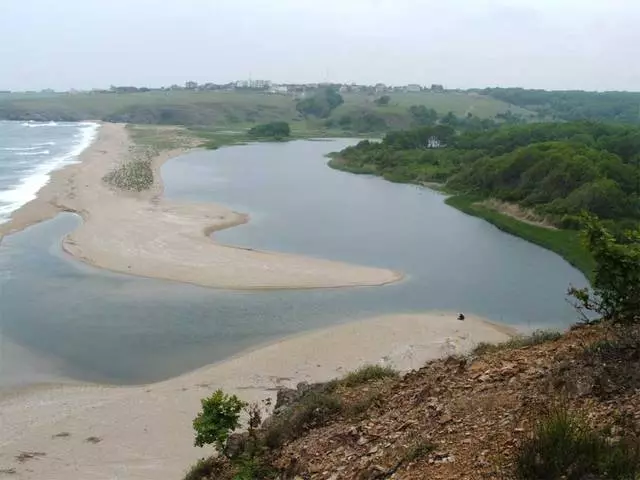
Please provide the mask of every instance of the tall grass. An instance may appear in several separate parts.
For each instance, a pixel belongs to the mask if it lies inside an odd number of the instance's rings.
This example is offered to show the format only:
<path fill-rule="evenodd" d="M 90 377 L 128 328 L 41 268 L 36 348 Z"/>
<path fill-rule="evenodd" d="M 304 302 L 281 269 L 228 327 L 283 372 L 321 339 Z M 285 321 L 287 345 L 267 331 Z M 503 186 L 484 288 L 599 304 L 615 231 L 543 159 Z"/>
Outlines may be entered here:
<path fill-rule="evenodd" d="M 613 443 L 599 432 L 590 428 L 582 417 L 560 407 L 539 422 L 532 436 L 521 444 L 516 455 L 516 475 L 519 480 L 576 480 L 595 479 L 636 480 L 640 471 L 640 450 L 637 444 L 621 442 Z"/>
<path fill-rule="evenodd" d="M 378 365 L 365 365 L 354 371 L 349 373 L 339 381 L 339 384 L 348 387 L 353 387 L 359 385 L 386 378 L 397 378 L 399 375 L 397 371 L 390 367 Z"/>
<path fill-rule="evenodd" d="M 479 343 L 474 349 L 472 353 L 479 356 L 488 353 L 504 350 L 516 349 L 540 344 L 556 340 L 562 337 L 562 332 L 551 330 L 538 330 L 529 335 L 523 336 L 521 335 L 513 337 L 507 341 L 495 344 L 483 342 Z"/>

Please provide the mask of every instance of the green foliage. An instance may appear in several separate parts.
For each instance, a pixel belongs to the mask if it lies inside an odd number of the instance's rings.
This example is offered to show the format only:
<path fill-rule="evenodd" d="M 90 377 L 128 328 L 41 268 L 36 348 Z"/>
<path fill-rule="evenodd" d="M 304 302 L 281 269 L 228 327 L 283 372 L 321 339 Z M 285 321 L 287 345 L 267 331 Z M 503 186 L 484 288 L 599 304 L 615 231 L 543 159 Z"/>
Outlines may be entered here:
<path fill-rule="evenodd" d="M 416 126 L 433 126 L 436 122 L 438 118 L 438 115 L 435 109 L 431 108 L 428 108 L 424 105 L 413 105 L 409 108 L 409 112 L 412 118 L 412 123 Z"/>
<path fill-rule="evenodd" d="M 398 378 L 399 375 L 397 371 L 390 367 L 378 365 L 365 365 L 353 372 L 348 373 L 339 383 L 346 387 L 352 387 L 378 380 L 389 378 Z"/>
<path fill-rule="evenodd" d="M 357 133 L 375 132 L 386 131 L 389 127 L 384 117 L 374 112 L 364 111 L 354 111 L 340 116 L 337 121 L 333 119 L 329 119 L 326 123 L 327 126 L 332 127 L 338 127 L 345 130 Z"/>
<path fill-rule="evenodd" d="M 577 289 L 572 287 L 569 292 L 577 301 L 576 306 L 581 311 L 593 311 L 605 319 L 624 324 L 635 324 L 640 323 L 640 229 L 626 232 L 618 240 L 595 217 L 588 215 L 583 215 L 583 222 L 584 227 L 583 234 L 584 240 L 596 263 L 593 284 L 593 293 L 587 289 Z"/>
<path fill-rule="evenodd" d="M 235 476 L 233 476 L 233 480 L 264 480 L 276 478 L 276 473 L 273 468 L 263 464 L 259 459 L 252 458 L 250 459 L 244 459 L 237 464 Z"/>
<path fill-rule="evenodd" d="M 624 480 L 635 480 L 640 472 L 640 451 L 637 444 L 611 443 L 599 432 L 592 430 L 581 417 L 573 415 L 564 409 L 558 409 L 539 422 L 532 437 L 523 442 L 516 455 L 516 476 L 522 480 L 582 480 L 589 478 Z"/>
<path fill-rule="evenodd" d="M 483 342 L 479 343 L 474 349 L 472 355 L 481 356 L 488 353 L 505 350 L 509 350 L 532 346 L 554 341 L 562 337 L 560 332 L 552 330 L 536 330 L 531 335 L 521 336 L 521 335 L 513 337 L 507 341 L 495 344 Z"/>
<path fill-rule="evenodd" d="M 584 210 L 611 219 L 620 219 L 640 216 L 638 199 L 635 193 L 635 186 L 612 175 L 613 170 L 624 172 L 621 177 L 631 178 L 635 173 L 634 168 L 612 153 L 569 142 L 541 142 L 524 147 L 520 147 L 511 152 L 496 156 L 486 156 L 461 168 L 460 172 L 450 179 L 448 186 L 457 191 L 472 191 L 532 208 L 539 212 L 554 215 L 558 218 L 567 215 L 577 215 Z"/>
<path fill-rule="evenodd" d="M 392 98 L 388 95 L 384 95 L 378 98 L 374 101 L 376 105 L 381 106 L 385 106 L 389 104 L 391 99 Z"/>
<path fill-rule="evenodd" d="M 218 475 L 225 467 L 223 462 L 219 458 L 213 457 L 198 460 L 188 471 L 183 480 L 198 480 L 220 478 Z"/>
<path fill-rule="evenodd" d="M 511 104 L 537 111 L 541 118 L 548 117 L 571 121 L 584 119 L 591 120 L 612 121 L 630 123 L 640 123 L 640 93 L 632 92 L 607 92 L 563 91 L 528 90 L 520 88 L 489 88 L 479 92 Z"/>
<path fill-rule="evenodd" d="M 385 392 L 376 389 L 364 393 L 364 395 L 355 402 L 349 405 L 345 409 L 345 416 L 350 417 L 361 418 L 373 407 L 382 405 L 385 398 Z"/>
<path fill-rule="evenodd" d="M 344 99 L 338 92 L 336 89 L 330 87 L 321 89 L 311 97 L 299 101 L 296 105 L 296 109 L 302 114 L 306 116 L 314 116 L 320 118 L 327 118 L 335 108 L 344 103 Z"/>
<path fill-rule="evenodd" d="M 276 139 L 280 139 L 285 138 L 290 136 L 291 132 L 290 125 L 286 122 L 269 122 L 271 123 L 261 124 L 256 126 L 252 128 L 247 132 L 250 137 L 259 137 L 263 138 L 267 137 Z"/>
<path fill-rule="evenodd" d="M 201 400 L 202 410 L 193 421 L 193 427 L 196 433 L 195 442 L 195 446 L 203 447 L 204 445 L 213 444 L 219 452 L 223 452 L 227 440 L 229 436 L 239 425 L 240 412 L 245 408 L 247 404 L 238 399 L 235 395 L 227 395 L 221 390 L 217 390 L 212 396 Z"/>

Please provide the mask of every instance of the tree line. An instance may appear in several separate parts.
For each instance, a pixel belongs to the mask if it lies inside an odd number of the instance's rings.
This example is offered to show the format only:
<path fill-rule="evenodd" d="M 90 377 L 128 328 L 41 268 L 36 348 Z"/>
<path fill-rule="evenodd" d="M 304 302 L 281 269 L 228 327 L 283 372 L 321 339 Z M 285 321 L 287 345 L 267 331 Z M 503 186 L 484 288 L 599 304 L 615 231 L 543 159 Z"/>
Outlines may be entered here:
<path fill-rule="evenodd" d="M 615 222 L 622 227 L 637 225 L 640 218 L 640 127 L 592 122 L 567 122 L 500 126 L 479 130 L 440 124 L 387 134 L 381 142 L 364 141 L 339 153 L 331 165 L 354 172 L 374 173 L 394 181 L 422 183 L 427 182 L 442 182 L 455 191 L 496 198 L 532 209 L 562 227 L 578 226 L 577 217 L 583 210 Z"/>
<path fill-rule="evenodd" d="M 568 121 L 581 120 L 596 120 L 640 124 L 640 92 L 597 92 L 575 91 L 552 91 L 517 88 L 487 88 L 476 92 L 519 106 L 536 111 L 541 118 L 564 120 Z"/>

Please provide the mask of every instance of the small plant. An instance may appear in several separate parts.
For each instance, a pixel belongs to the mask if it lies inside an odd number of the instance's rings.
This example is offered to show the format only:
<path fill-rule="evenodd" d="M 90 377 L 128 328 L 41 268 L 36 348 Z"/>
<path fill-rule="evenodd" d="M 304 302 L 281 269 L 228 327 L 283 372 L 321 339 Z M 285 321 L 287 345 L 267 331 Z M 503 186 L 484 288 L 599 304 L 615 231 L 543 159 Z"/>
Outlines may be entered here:
<path fill-rule="evenodd" d="M 635 480 L 640 471 L 640 451 L 637 445 L 630 445 L 623 443 L 611 443 L 600 433 L 590 428 L 581 416 L 573 415 L 565 409 L 557 409 L 539 422 L 532 436 L 521 445 L 516 457 L 516 477 L 522 480 L 537 480 L 541 479 L 552 480 L 582 480 L 586 478 L 629 480 Z"/>
<path fill-rule="evenodd" d="M 621 326 L 613 325 L 609 331 L 609 335 L 585 347 L 583 353 L 583 358 L 587 368 L 582 369 L 582 373 L 589 375 L 589 381 L 593 386 L 594 393 L 601 398 L 613 397 L 640 388 L 640 326 L 636 325 L 630 326 Z"/>
<path fill-rule="evenodd" d="M 196 464 L 192 466 L 186 474 L 183 480 L 200 480 L 214 478 L 220 478 L 217 476 L 213 478 L 213 474 L 218 474 L 224 467 L 221 460 L 215 457 L 211 457 L 198 460 Z"/>
<path fill-rule="evenodd" d="M 516 336 L 504 342 L 495 344 L 483 342 L 479 343 L 472 352 L 473 355 L 478 356 L 498 351 L 522 348 L 524 347 L 537 345 L 557 340 L 562 337 L 562 333 L 554 330 L 538 330 L 527 336 Z"/>
<path fill-rule="evenodd" d="M 348 406 L 346 410 L 346 415 L 353 417 L 360 417 L 364 415 L 369 409 L 375 405 L 380 405 L 384 399 L 384 395 L 382 391 L 375 390 L 375 391 L 368 392 L 360 399 L 356 402 Z"/>
<path fill-rule="evenodd" d="M 410 462 L 418 460 L 435 451 L 436 448 L 434 444 L 423 440 L 419 440 L 409 447 L 405 455 L 405 461 Z"/>
<path fill-rule="evenodd" d="M 202 447 L 209 444 L 213 444 L 220 453 L 224 453 L 226 442 L 230 434 L 238 428 L 240 413 L 247 404 L 234 395 L 227 395 L 221 390 L 217 390 L 212 396 L 201 400 L 202 410 L 193 421 L 193 427 L 196 433 L 195 442 L 195 446 Z"/>
<path fill-rule="evenodd" d="M 376 380 L 380 380 L 386 378 L 397 378 L 399 375 L 397 371 L 390 367 L 377 365 L 366 365 L 353 372 L 346 375 L 339 383 L 346 387 L 352 387 L 370 382 Z"/>
<path fill-rule="evenodd" d="M 342 411 L 343 405 L 341 401 L 338 397 L 331 394 L 319 392 L 308 392 L 300 401 L 300 402 L 279 418 L 274 419 L 267 428 L 265 434 L 265 439 L 266 445 L 270 448 L 276 448 L 280 446 L 285 442 L 291 439 L 295 438 L 308 429 L 320 426 L 326 424 L 332 415 Z"/>

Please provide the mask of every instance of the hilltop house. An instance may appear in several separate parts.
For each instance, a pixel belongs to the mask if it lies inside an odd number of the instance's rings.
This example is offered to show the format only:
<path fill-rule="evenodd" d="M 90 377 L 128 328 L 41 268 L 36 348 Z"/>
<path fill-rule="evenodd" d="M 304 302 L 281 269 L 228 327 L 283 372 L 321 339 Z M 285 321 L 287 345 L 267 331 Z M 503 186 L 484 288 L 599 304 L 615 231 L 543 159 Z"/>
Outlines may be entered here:
<path fill-rule="evenodd" d="M 405 87 L 405 92 L 416 93 L 422 91 L 422 87 L 420 85 L 416 84 L 410 84 Z"/>

